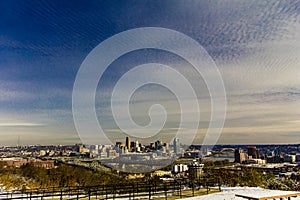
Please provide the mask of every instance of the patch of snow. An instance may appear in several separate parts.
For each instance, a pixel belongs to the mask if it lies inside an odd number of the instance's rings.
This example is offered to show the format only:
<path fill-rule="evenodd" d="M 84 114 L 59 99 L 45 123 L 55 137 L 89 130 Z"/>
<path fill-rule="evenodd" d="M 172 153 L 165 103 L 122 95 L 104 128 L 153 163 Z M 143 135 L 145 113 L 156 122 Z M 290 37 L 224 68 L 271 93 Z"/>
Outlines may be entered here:
<path fill-rule="evenodd" d="M 256 198 L 266 197 L 270 196 L 285 195 L 299 193 L 300 195 L 300 192 L 283 191 L 277 190 L 269 190 L 256 187 L 222 187 L 222 192 L 200 196 L 188 198 L 184 198 L 187 200 L 199 200 L 203 199 L 208 200 L 245 200 L 245 198 L 236 196 L 237 195 L 250 196 Z M 291 198 L 294 200 L 300 200 L 300 197 L 294 197 L 296 198 Z"/>

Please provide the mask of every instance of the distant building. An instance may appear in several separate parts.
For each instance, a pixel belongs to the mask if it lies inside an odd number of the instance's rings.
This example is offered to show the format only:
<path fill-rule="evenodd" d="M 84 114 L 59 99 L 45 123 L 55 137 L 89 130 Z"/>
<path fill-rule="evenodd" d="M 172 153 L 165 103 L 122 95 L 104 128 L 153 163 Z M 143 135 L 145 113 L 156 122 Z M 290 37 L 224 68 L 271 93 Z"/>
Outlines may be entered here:
<path fill-rule="evenodd" d="M 286 162 L 295 163 L 296 161 L 296 155 L 291 155 L 288 154 L 284 155 L 284 162 Z"/>
<path fill-rule="evenodd" d="M 156 157 L 156 154 L 152 153 L 139 153 L 131 152 L 129 153 L 120 155 L 120 158 L 123 159 L 130 160 L 145 161 L 153 159 Z"/>
<path fill-rule="evenodd" d="M 57 152 L 56 152 L 53 150 L 52 150 L 48 153 L 50 157 L 54 156 Z"/>
<path fill-rule="evenodd" d="M 155 143 L 155 149 L 157 150 L 161 149 L 162 145 L 160 140 L 157 140 Z"/>
<path fill-rule="evenodd" d="M 131 142 L 129 137 L 126 137 L 126 143 L 125 144 L 129 152 L 130 152 L 131 148 Z"/>
<path fill-rule="evenodd" d="M 155 148 L 155 145 L 152 141 L 150 144 L 150 148 L 153 149 Z"/>
<path fill-rule="evenodd" d="M 136 142 L 132 141 L 130 143 L 130 148 L 133 149 L 135 148 L 135 143 Z"/>
<path fill-rule="evenodd" d="M 283 157 L 282 159 L 279 155 L 274 155 L 276 156 L 267 156 L 266 161 L 267 159 L 267 163 L 281 163 L 283 161 Z"/>
<path fill-rule="evenodd" d="M 201 152 L 198 150 L 191 150 L 193 151 L 189 151 L 185 152 L 184 156 L 187 158 L 200 158 L 201 156 Z"/>
<path fill-rule="evenodd" d="M 80 153 L 84 154 L 85 153 L 89 153 L 89 149 L 84 146 L 80 146 L 79 151 Z"/>
<path fill-rule="evenodd" d="M 180 153 L 180 145 L 179 138 L 174 138 L 174 139 L 173 143 L 174 153 Z"/>
<path fill-rule="evenodd" d="M 157 170 L 153 172 L 152 171 L 151 176 L 160 176 L 158 177 L 167 176 L 171 176 L 172 175 L 170 171 Z"/>
<path fill-rule="evenodd" d="M 248 150 L 247 148 L 248 152 L 248 156 L 250 160 L 251 158 L 254 159 L 259 159 L 260 158 L 260 154 L 259 149 L 258 149 L 254 146 L 248 146 Z"/>
<path fill-rule="evenodd" d="M 55 164 L 55 161 L 53 160 L 31 160 L 27 163 L 29 163 L 37 167 L 42 167 L 47 169 L 54 168 Z"/>
<path fill-rule="evenodd" d="M 117 157 L 120 155 L 115 151 L 117 150 L 109 149 L 107 151 L 107 158 L 112 158 Z"/>
<path fill-rule="evenodd" d="M 167 151 L 168 149 L 169 151 L 169 143 L 164 143 L 163 145 Z"/>
<path fill-rule="evenodd" d="M 40 156 L 46 156 L 47 155 L 47 151 L 45 150 L 40 150 Z"/>
<path fill-rule="evenodd" d="M 30 159 L 31 160 L 20 158 L 4 158 L 0 160 L 0 162 L 3 162 L 5 166 L 19 167 L 23 166 L 21 165 L 31 164 L 36 167 L 40 167 L 47 168 L 47 169 L 54 168 L 55 164 L 55 161 L 53 160 L 48 160 Z"/>
<path fill-rule="evenodd" d="M 89 148 L 90 153 L 91 152 L 96 149 L 96 146 L 94 145 L 90 145 Z"/>
<path fill-rule="evenodd" d="M 242 149 L 236 149 L 234 154 L 235 158 L 235 161 L 233 162 L 240 163 L 244 163 L 248 158 L 247 154 L 245 153 L 244 152 Z"/>
<path fill-rule="evenodd" d="M 120 147 L 122 143 L 123 142 L 116 142 L 115 146 L 120 148 Z"/>
<path fill-rule="evenodd" d="M 203 175 L 203 170 L 204 164 L 201 164 L 195 161 L 195 160 L 190 164 L 188 166 L 188 170 L 189 178 L 192 180 L 201 178 Z"/>
<path fill-rule="evenodd" d="M 188 165 L 182 164 L 177 164 L 173 165 L 172 169 L 172 173 L 180 173 L 188 171 Z"/>
<path fill-rule="evenodd" d="M 246 164 L 257 164 L 262 165 L 266 164 L 266 160 L 258 159 L 248 159 L 247 161 L 246 159 Z"/>

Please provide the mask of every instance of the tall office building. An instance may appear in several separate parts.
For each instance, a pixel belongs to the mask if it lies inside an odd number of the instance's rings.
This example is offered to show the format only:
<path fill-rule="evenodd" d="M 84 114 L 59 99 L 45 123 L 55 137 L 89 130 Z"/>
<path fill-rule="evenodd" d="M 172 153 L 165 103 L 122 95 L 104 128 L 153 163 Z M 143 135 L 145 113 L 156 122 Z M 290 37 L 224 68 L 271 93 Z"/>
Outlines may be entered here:
<path fill-rule="evenodd" d="M 135 150 L 136 152 L 140 152 L 141 148 L 140 147 L 141 145 L 138 141 L 137 139 L 135 142 Z"/>
<path fill-rule="evenodd" d="M 130 144 L 131 149 L 135 148 L 135 141 L 131 141 Z"/>
<path fill-rule="evenodd" d="M 165 146 L 166 150 L 169 150 L 169 143 L 164 143 L 163 146 Z"/>
<path fill-rule="evenodd" d="M 157 150 L 161 149 L 162 145 L 161 146 L 161 141 L 157 140 L 155 143 L 155 149 Z"/>
<path fill-rule="evenodd" d="M 242 163 L 246 161 L 247 159 L 247 154 L 245 153 L 244 152 L 242 149 L 236 149 L 235 152 L 234 156 L 235 154 L 235 160 L 234 162 L 238 163 Z"/>
<path fill-rule="evenodd" d="M 179 138 L 174 138 L 173 144 L 174 152 L 176 153 L 180 153 L 180 145 Z"/>
<path fill-rule="evenodd" d="M 130 152 L 131 148 L 131 142 L 129 137 L 126 137 L 126 146 L 129 152 Z"/>
<path fill-rule="evenodd" d="M 259 149 L 258 149 L 254 146 L 248 146 L 247 152 L 248 150 L 248 156 L 250 157 L 251 155 L 252 159 L 256 159 L 260 158 L 260 154 Z"/>

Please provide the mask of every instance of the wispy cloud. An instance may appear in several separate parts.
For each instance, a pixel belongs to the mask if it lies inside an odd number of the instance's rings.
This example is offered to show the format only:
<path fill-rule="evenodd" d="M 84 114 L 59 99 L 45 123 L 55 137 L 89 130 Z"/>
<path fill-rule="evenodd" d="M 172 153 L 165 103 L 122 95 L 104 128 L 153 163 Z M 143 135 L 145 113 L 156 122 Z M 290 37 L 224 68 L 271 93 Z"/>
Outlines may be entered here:
<path fill-rule="evenodd" d="M 12 123 L 14 122 L 6 123 L 0 122 L 0 127 L 32 127 L 39 126 L 43 126 L 43 124 L 39 124 L 26 122 L 18 122 Z"/>

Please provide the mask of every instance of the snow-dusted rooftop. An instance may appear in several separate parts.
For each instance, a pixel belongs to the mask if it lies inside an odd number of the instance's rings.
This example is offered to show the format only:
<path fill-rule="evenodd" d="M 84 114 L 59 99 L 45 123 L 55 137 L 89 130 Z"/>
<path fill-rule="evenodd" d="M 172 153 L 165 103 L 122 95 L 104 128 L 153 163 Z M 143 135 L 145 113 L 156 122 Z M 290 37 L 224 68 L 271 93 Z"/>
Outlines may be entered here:
<path fill-rule="evenodd" d="M 189 200 L 197 199 L 202 200 L 200 199 L 211 200 L 238 200 L 255 199 L 259 200 L 270 199 L 280 199 L 280 198 L 284 199 L 290 196 L 292 200 L 300 200 L 300 192 L 284 191 L 274 190 L 270 190 L 259 188 L 236 187 L 230 187 L 226 188 L 226 187 L 221 189 L 224 191 L 218 193 L 201 196 L 194 197 L 190 198 L 186 198 Z"/>

